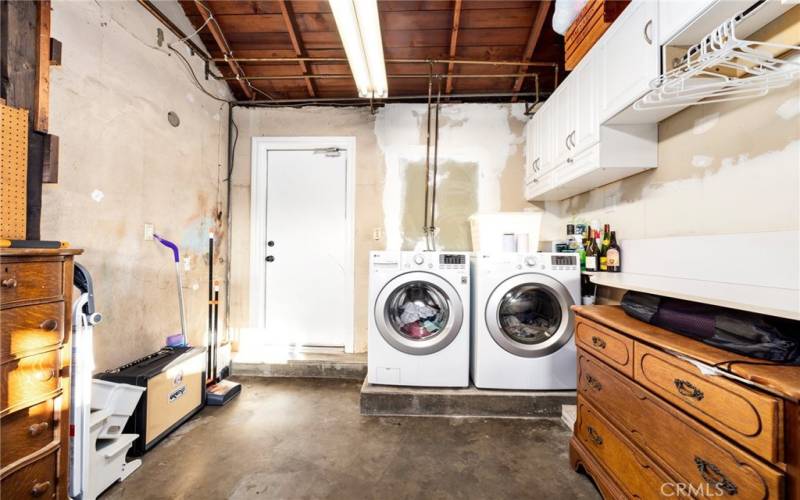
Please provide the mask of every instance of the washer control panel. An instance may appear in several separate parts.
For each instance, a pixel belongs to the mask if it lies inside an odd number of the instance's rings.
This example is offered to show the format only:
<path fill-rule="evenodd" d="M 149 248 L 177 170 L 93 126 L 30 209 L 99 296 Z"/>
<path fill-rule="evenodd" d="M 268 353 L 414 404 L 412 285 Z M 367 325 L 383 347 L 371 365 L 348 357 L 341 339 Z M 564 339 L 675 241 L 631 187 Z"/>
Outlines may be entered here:
<path fill-rule="evenodd" d="M 466 267 L 467 263 L 466 255 L 462 254 L 448 254 L 444 253 L 439 255 L 439 267 L 442 269 L 462 269 Z"/>
<path fill-rule="evenodd" d="M 578 254 L 550 254 L 550 268 L 554 270 L 573 270 L 578 268 Z"/>

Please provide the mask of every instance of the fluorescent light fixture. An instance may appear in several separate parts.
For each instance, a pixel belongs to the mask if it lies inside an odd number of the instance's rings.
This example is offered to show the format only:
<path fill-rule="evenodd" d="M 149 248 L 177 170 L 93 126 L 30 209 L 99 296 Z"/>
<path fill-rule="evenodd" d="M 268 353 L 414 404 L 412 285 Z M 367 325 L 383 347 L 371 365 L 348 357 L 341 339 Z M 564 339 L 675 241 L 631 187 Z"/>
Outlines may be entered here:
<path fill-rule="evenodd" d="M 360 97 L 372 97 L 379 98 L 388 96 L 388 86 L 384 59 L 377 0 L 329 0 L 336 23 Z"/>

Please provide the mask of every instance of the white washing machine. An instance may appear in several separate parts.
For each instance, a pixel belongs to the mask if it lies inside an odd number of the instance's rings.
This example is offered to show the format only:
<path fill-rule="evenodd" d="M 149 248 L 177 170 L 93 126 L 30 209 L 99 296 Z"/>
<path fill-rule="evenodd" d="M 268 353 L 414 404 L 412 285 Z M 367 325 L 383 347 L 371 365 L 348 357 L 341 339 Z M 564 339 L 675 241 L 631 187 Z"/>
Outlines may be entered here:
<path fill-rule="evenodd" d="M 372 384 L 438 387 L 465 387 L 469 386 L 470 318 L 470 271 L 469 254 L 462 252 L 387 252 L 370 253 L 368 360 L 368 382 Z"/>
<path fill-rule="evenodd" d="M 576 388 L 576 352 L 573 340 L 574 328 L 574 314 L 569 307 L 580 302 L 580 266 L 577 254 L 553 253 L 524 254 L 512 253 L 477 254 L 471 261 L 473 283 L 472 294 L 473 303 L 471 372 L 474 385 L 479 388 L 526 390 L 556 390 Z"/>

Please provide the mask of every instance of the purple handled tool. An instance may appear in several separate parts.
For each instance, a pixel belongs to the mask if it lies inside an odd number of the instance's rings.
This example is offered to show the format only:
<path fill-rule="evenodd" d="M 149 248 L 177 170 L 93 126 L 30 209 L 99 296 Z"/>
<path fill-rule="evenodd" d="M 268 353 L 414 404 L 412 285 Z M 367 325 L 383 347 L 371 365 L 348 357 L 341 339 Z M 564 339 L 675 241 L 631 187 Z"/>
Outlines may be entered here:
<path fill-rule="evenodd" d="M 182 287 L 179 250 L 176 244 L 163 238 L 156 234 L 153 234 L 154 239 L 166 247 L 172 250 L 174 258 L 176 273 L 178 293 L 180 317 L 181 323 L 181 345 L 188 345 L 187 339 L 185 319 L 184 302 Z M 167 342 L 167 345 L 174 346 L 170 336 Z"/>

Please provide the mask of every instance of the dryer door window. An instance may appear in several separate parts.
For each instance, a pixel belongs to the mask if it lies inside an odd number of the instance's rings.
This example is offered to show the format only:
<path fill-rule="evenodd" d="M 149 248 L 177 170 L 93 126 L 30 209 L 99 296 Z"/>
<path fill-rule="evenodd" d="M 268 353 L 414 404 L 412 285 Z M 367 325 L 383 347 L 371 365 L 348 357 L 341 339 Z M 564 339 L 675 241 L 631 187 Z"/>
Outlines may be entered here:
<path fill-rule="evenodd" d="M 390 345 L 405 353 L 420 355 L 436 352 L 446 347 L 459 334 L 463 321 L 463 305 L 457 292 L 451 284 L 435 274 L 424 272 L 411 272 L 399 276 L 387 284 L 379 294 L 374 307 L 375 322 L 381 335 Z"/>
<path fill-rule="evenodd" d="M 549 288 L 533 283 L 526 283 L 515 287 L 504 294 L 498 309 L 499 329 L 513 341 L 528 345 L 539 344 L 547 341 L 559 332 L 562 319 L 562 311 L 558 300 Z"/>
<path fill-rule="evenodd" d="M 510 353 L 524 357 L 540 357 L 553 353 L 565 345 L 573 335 L 574 323 L 570 307 L 574 303 L 567 289 L 558 281 L 548 276 L 536 273 L 526 273 L 509 278 L 496 287 L 487 302 L 485 316 L 488 331 L 497 344 Z"/>

